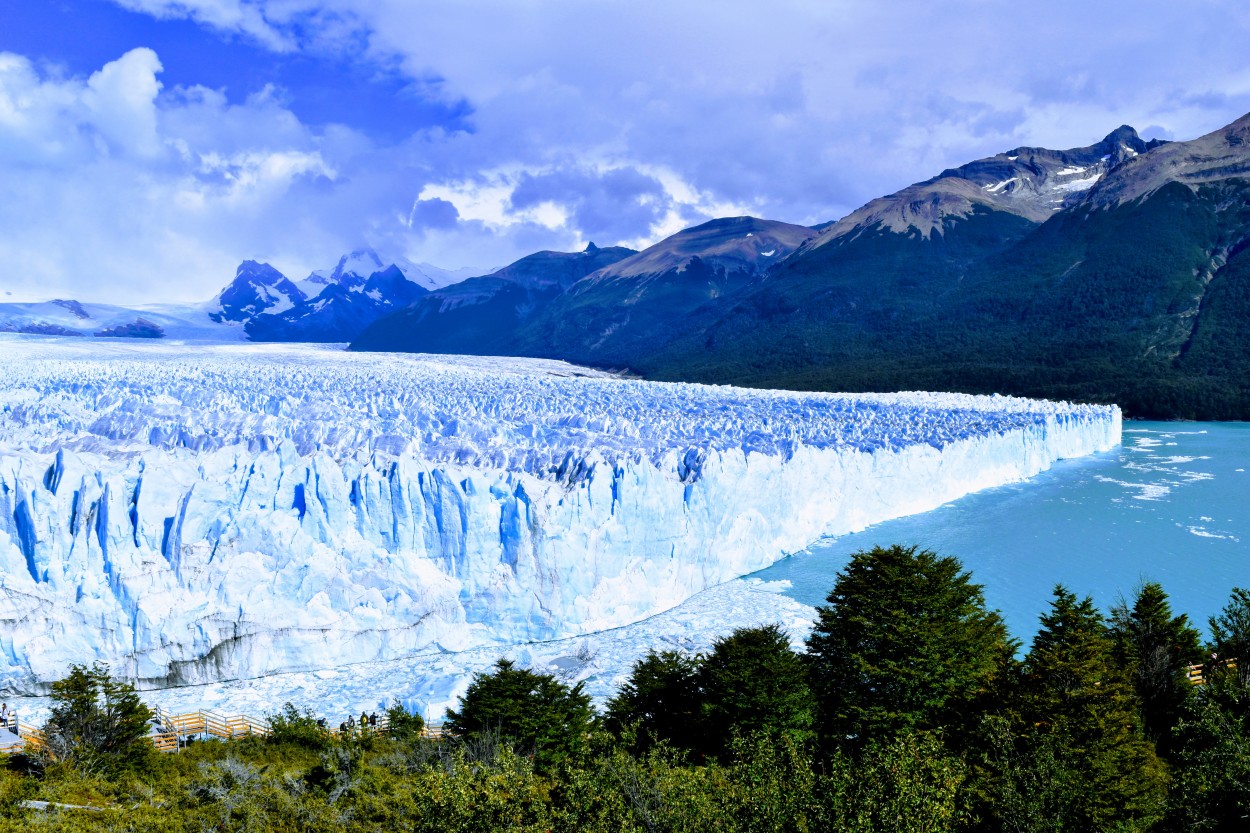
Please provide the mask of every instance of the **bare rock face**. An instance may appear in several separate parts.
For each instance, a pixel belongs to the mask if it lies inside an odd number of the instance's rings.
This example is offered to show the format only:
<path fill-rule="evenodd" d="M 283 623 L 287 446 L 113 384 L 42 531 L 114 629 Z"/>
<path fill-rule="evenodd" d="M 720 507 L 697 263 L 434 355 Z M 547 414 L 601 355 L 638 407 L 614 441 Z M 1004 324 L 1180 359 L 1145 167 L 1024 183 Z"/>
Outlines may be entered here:
<path fill-rule="evenodd" d="M 815 233 L 808 227 L 744 216 L 740 217 L 716 219 L 682 231 L 634 255 L 589 276 L 588 283 L 600 283 L 622 278 L 642 278 L 684 271 L 696 257 L 710 269 L 759 275 L 790 254 Z"/>
<path fill-rule="evenodd" d="M 1094 145 L 1066 150 L 1022 147 L 942 172 L 937 176 L 872 201 L 831 226 L 805 247 L 810 250 L 870 227 L 880 226 L 897 233 L 917 232 L 925 238 L 936 232 L 941 235 L 946 219 L 967 217 L 978 206 L 1003 211 L 1042 223 L 1054 213 L 1081 201 L 1087 192 L 1115 168 L 1164 144 L 1161 140 L 1143 141 L 1132 127 L 1122 126 Z"/>
<path fill-rule="evenodd" d="M 1175 181 L 1191 187 L 1237 178 L 1250 178 L 1250 113 L 1229 125 L 1194 140 L 1172 143 L 1127 160 L 1088 193 L 1088 203 L 1093 206 L 1104 207 L 1126 203 L 1154 192 L 1167 183 Z"/>

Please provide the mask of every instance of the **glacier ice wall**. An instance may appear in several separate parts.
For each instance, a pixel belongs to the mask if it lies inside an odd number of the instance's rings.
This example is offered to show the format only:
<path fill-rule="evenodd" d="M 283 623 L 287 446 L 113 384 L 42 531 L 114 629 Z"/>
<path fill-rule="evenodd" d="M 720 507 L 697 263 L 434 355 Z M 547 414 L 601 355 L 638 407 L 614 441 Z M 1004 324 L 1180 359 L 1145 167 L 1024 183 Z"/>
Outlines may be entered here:
<path fill-rule="evenodd" d="M 1109 449 L 1121 440 L 1118 408 L 948 394 L 836 395 L 623 381 L 553 362 L 356 354 L 288 346 L 90 345 L 6 337 L 0 345 L 0 688 L 34 693 L 73 662 L 107 661 L 118 671 L 152 686 L 256 676 L 411 655 L 565 637 L 623 625 L 670 608 L 701 590 L 762 567 L 825 536 L 931 508 L 972 491 L 1033 476 L 1058 459 Z"/>

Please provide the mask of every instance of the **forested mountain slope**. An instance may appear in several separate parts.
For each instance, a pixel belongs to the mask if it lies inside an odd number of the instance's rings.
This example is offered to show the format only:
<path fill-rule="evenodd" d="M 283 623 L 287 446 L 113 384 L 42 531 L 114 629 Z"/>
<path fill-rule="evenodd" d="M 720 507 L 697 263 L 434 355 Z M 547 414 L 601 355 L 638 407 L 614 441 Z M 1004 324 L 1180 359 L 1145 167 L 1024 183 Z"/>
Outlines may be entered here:
<path fill-rule="evenodd" d="M 1173 418 L 1250 419 L 1250 140 L 1249 115 L 1211 134 L 1186 142 L 1143 141 L 1131 127 L 1120 127 L 1095 145 L 1059 151 L 1023 147 L 961 166 L 877 200 L 818 230 L 744 217 L 711 221 L 560 288 L 497 339 L 484 338 L 494 319 L 469 315 L 454 330 L 420 342 L 420 350 L 539 356 L 633 370 L 651 378 L 819 390 L 932 389 L 1054 397 L 1122 404 L 1128 415 Z M 416 349 L 395 336 L 357 341 L 355 348 Z"/>

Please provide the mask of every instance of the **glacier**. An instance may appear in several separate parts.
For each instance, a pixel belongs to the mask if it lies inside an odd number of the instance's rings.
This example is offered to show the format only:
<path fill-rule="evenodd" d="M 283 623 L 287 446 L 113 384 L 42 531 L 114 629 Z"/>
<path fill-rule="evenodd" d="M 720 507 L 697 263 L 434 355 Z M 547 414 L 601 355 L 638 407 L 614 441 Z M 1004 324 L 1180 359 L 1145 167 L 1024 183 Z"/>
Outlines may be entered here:
<path fill-rule="evenodd" d="M 309 345 L 86 344 L 73 340 L 0 335 L 0 690 L 39 695 L 71 664 L 100 660 L 147 688 L 210 683 L 577 637 L 638 622 L 828 536 L 936 507 L 968 492 L 1028 478 L 1062 459 L 1108 450 L 1121 440 L 1118 408 L 956 394 L 821 394 L 644 382 L 550 361 L 354 353 Z"/>

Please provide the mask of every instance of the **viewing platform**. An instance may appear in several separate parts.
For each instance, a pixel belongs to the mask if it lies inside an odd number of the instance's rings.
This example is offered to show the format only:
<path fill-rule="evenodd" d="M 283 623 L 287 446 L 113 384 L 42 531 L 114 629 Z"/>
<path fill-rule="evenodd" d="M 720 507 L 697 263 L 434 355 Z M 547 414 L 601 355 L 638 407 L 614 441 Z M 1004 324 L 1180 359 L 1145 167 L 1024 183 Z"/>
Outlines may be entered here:
<path fill-rule="evenodd" d="M 1186 677 L 1193 686 L 1203 685 L 1206 681 L 1206 676 L 1214 670 L 1227 670 L 1232 671 L 1237 669 L 1237 662 L 1235 658 L 1225 660 L 1216 660 L 1214 663 L 1210 662 L 1191 665 L 1186 667 Z"/>
<path fill-rule="evenodd" d="M 154 709 L 148 738 L 156 749 L 163 752 L 178 752 L 189 743 L 210 740 L 233 740 L 251 736 L 265 736 L 271 733 L 268 721 L 245 715 L 226 716 L 212 710 L 203 710 L 181 714 L 174 714 L 158 706 Z M 41 751 L 47 748 L 46 738 L 38 727 L 22 722 L 15 715 L 0 726 L 0 756 Z M 384 714 L 376 716 L 376 721 L 345 720 L 340 726 L 330 726 L 321 721 L 322 728 L 331 738 L 354 733 L 383 736 L 389 728 L 389 719 Z M 426 725 L 422 732 L 422 737 L 433 740 L 440 740 L 445 736 L 442 724 Z"/>

